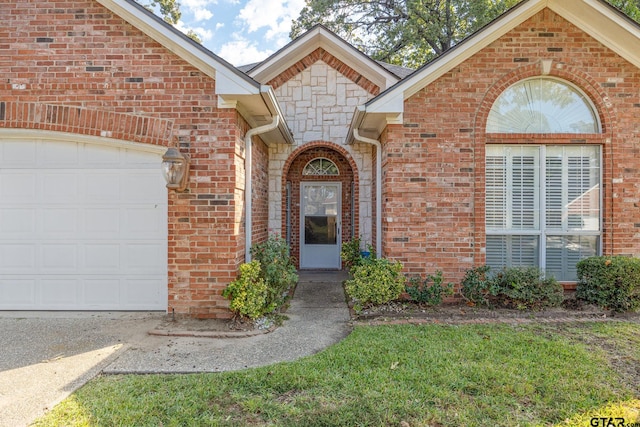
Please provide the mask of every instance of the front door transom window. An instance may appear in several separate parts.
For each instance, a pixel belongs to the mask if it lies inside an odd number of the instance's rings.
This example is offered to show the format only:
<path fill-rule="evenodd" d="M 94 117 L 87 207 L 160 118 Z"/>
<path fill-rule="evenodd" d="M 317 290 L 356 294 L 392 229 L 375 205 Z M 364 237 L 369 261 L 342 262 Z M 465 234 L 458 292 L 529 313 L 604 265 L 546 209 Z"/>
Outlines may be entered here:
<path fill-rule="evenodd" d="M 339 175 L 339 170 L 336 164 L 330 160 L 326 158 L 316 158 L 307 163 L 308 164 L 304 167 L 302 175 L 307 176 L 335 176 Z"/>

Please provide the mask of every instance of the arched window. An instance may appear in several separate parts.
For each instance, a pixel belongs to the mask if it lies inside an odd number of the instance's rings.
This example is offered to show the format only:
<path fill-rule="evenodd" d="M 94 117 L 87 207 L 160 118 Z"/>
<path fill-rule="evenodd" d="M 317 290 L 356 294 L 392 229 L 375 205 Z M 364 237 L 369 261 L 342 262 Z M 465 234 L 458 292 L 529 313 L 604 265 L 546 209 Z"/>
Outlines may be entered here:
<path fill-rule="evenodd" d="M 324 158 L 316 158 L 307 163 L 303 170 L 303 175 L 310 176 L 339 175 L 339 170 L 335 163 L 328 159 Z"/>
<path fill-rule="evenodd" d="M 595 109 L 589 100 L 580 90 L 569 84 L 555 79 L 540 77 L 520 81 L 504 91 L 493 104 L 487 120 L 486 132 L 491 133 L 600 133 L 600 128 Z"/>
<path fill-rule="evenodd" d="M 577 279 L 576 264 L 579 260 L 601 253 L 601 149 L 597 143 L 583 144 L 570 142 L 569 138 L 547 139 L 544 134 L 600 133 L 600 124 L 592 104 L 579 89 L 558 80 L 541 77 L 518 82 L 498 97 L 489 114 L 486 130 L 491 133 L 514 134 L 520 133 L 539 134 L 541 138 L 535 136 L 527 137 L 526 145 L 515 136 L 504 138 L 505 144 L 487 144 L 485 152 L 485 197 L 486 263 L 496 271 L 510 266 L 537 266 L 560 281 L 573 281 Z M 588 138 L 594 143 L 598 139 Z"/>

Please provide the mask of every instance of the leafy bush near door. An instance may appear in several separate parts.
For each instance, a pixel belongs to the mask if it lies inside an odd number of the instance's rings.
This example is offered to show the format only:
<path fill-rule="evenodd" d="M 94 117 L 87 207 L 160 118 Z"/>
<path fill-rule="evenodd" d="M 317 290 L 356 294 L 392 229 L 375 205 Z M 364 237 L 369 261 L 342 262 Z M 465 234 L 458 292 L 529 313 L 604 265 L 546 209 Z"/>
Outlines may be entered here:
<path fill-rule="evenodd" d="M 392 262 L 383 258 L 378 259 L 367 259 L 359 265 L 353 267 L 351 270 L 352 279 L 345 280 L 345 289 L 348 296 L 355 302 L 354 309 L 359 311 L 366 306 L 373 304 L 382 304 L 399 298 L 402 293 L 405 289 L 405 278 L 401 271 L 403 267 L 400 262 Z"/>
<path fill-rule="evenodd" d="M 620 312 L 627 311 L 632 311 L 640 309 L 640 259 L 620 256 L 596 256 L 581 260 L 577 265 L 578 283 L 576 291 L 576 297 L 598 306 Z"/>
<path fill-rule="evenodd" d="M 366 250 L 369 254 L 368 258 L 364 257 L 362 251 L 362 240 L 359 238 L 354 238 L 350 240 L 342 243 L 341 251 L 340 255 L 342 260 L 347 268 L 351 269 L 360 265 L 367 259 L 370 258 L 376 258 L 375 250 L 371 244 L 366 244 Z"/>
<path fill-rule="evenodd" d="M 250 319 L 256 319 L 272 311 L 274 307 L 267 305 L 267 299 L 268 291 L 266 283 L 260 276 L 261 265 L 259 261 L 254 261 L 242 264 L 239 269 L 239 277 L 228 285 L 222 293 L 223 297 L 230 299 L 230 310 L 243 317 L 247 317 Z"/>
<path fill-rule="evenodd" d="M 264 242 L 253 245 L 250 250 L 253 259 L 259 261 L 261 265 L 260 275 L 267 285 L 268 292 L 266 301 L 266 305 L 278 307 L 284 303 L 289 291 L 298 282 L 298 276 L 294 265 L 290 255 L 290 250 L 288 245 L 284 239 L 278 236 L 270 235 Z"/>
<path fill-rule="evenodd" d="M 229 284 L 223 292 L 223 296 L 231 300 L 230 309 L 238 315 L 254 320 L 273 312 L 285 304 L 290 291 L 298 281 L 298 276 L 289 253 L 289 248 L 285 240 L 277 236 L 269 236 L 266 241 L 252 246 L 251 251 L 253 262 L 241 264 L 238 278 Z"/>

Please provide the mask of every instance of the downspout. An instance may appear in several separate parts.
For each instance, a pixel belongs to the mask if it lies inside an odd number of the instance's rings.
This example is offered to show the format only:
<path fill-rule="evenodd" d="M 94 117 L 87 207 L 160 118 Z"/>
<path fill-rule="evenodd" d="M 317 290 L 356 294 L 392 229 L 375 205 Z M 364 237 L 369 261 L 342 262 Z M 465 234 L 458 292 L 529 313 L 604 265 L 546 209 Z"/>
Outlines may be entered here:
<path fill-rule="evenodd" d="M 358 128 L 354 128 L 353 131 L 354 140 L 376 146 L 376 253 L 378 257 L 382 257 L 382 155 L 381 144 L 378 140 L 361 136 Z"/>
<path fill-rule="evenodd" d="M 280 115 L 274 115 L 272 123 L 248 130 L 245 136 L 245 240 L 245 262 L 251 262 L 251 255 L 250 250 L 252 242 L 252 137 L 261 134 L 271 131 L 278 127 L 280 120 Z"/>

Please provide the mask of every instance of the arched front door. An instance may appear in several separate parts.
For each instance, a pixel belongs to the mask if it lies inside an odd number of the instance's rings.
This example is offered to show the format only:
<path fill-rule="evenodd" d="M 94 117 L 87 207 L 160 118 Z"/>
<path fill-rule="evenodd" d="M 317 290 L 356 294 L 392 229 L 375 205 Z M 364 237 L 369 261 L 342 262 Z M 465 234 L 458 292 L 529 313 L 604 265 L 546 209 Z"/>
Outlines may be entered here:
<path fill-rule="evenodd" d="M 344 153 L 335 148 L 322 145 L 316 145 L 303 149 L 292 155 L 292 160 L 286 172 L 286 180 L 283 187 L 283 231 L 290 245 L 292 254 L 297 261 L 297 266 L 301 269 L 341 269 L 342 265 L 340 256 L 341 244 L 357 235 L 358 229 L 356 218 L 358 217 L 357 190 L 357 176 L 353 166 Z"/>

